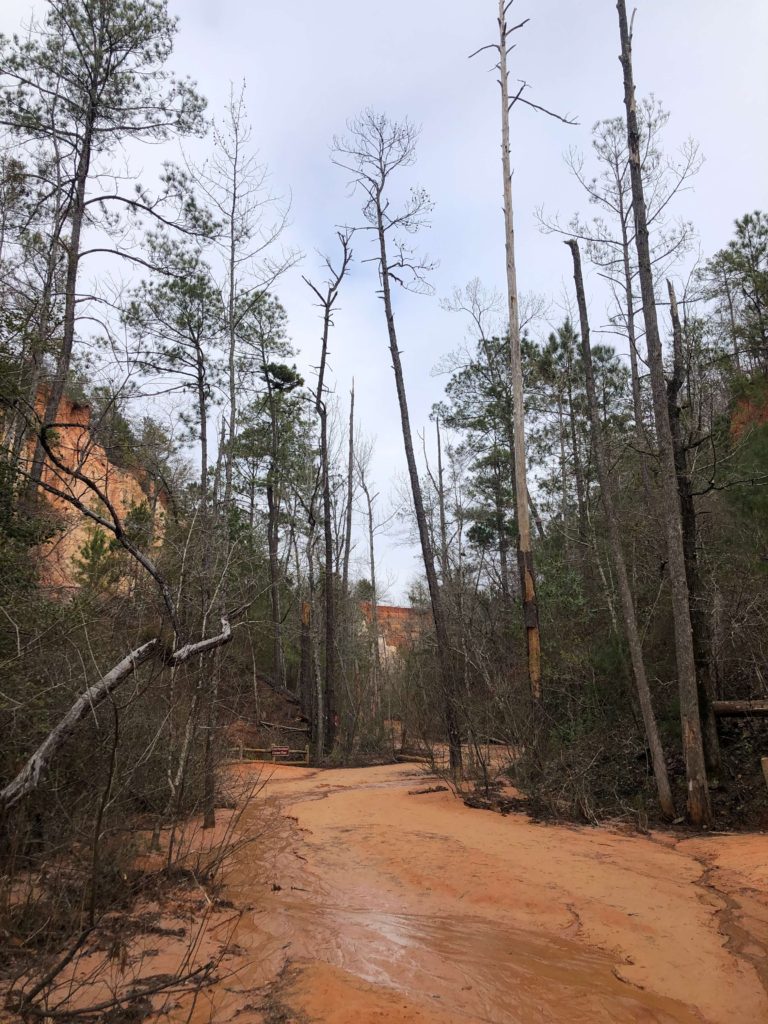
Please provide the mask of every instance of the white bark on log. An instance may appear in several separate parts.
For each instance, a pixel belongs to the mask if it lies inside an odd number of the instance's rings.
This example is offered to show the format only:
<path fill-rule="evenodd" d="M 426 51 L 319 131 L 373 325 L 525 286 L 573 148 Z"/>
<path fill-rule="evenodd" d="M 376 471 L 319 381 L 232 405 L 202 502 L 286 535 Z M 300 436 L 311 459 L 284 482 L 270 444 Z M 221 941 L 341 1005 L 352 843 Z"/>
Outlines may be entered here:
<path fill-rule="evenodd" d="M 35 751 L 18 774 L 0 793 L 0 808 L 7 810 L 36 788 L 51 759 L 73 732 L 81 720 L 108 697 L 142 664 L 153 656 L 158 643 L 157 637 L 131 652 L 98 681 L 83 693 Z"/>
<path fill-rule="evenodd" d="M 768 716 L 768 700 L 761 700 L 721 700 L 712 702 L 712 709 L 715 715 L 719 717 L 764 716 Z"/>
<path fill-rule="evenodd" d="M 12 781 L 0 791 L 0 812 L 7 811 L 27 795 L 36 789 L 51 760 L 83 719 L 113 693 L 143 664 L 156 654 L 159 640 L 155 638 L 131 652 L 79 697 L 26 762 L 24 766 Z M 229 621 L 222 618 L 222 633 L 194 644 L 188 644 L 171 655 L 167 664 L 178 666 L 190 658 L 226 644 L 231 640 L 232 635 Z"/>

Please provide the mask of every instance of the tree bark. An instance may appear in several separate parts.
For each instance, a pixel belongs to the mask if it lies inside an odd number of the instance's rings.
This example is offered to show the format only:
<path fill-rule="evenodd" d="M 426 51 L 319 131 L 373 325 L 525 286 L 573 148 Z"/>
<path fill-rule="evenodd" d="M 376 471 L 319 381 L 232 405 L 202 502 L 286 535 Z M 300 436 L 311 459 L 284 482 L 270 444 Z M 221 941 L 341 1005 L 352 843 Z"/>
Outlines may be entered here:
<path fill-rule="evenodd" d="M 325 263 L 331 273 L 325 292 L 321 292 L 305 276 L 304 280 L 318 298 L 323 312 L 323 325 L 315 407 L 320 423 L 321 486 L 323 507 L 324 573 L 323 589 L 325 621 L 325 668 L 323 717 L 317 725 L 324 731 L 324 743 L 328 751 L 332 750 L 337 732 L 336 687 L 339 665 L 336 614 L 336 574 L 334 569 L 333 516 L 330 482 L 327 405 L 325 399 L 325 381 L 330 331 L 333 321 L 333 313 L 341 284 L 352 258 L 349 232 L 338 232 L 342 250 L 341 262 L 335 272 L 327 258 Z"/>
<path fill-rule="evenodd" d="M 354 417 L 355 397 L 354 380 L 353 378 L 351 391 L 349 425 L 349 437 L 347 487 L 347 495 L 345 537 L 342 578 L 342 591 L 345 602 L 348 598 L 349 572 L 352 542 L 353 505 L 354 497 Z"/>
<path fill-rule="evenodd" d="M 632 64 L 632 45 L 625 0 L 616 0 L 619 22 L 630 170 L 638 263 L 660 465 L 662 513 L 667 543 L 667 561 L 674 628 L 683 747 L 686 763 L 688 786 L 688 813 L 693 824 L 709 825 L 712 817 L 703 747 L 697 685 L 676 470 L 668 412 L 662 348 L 658 324 L 641 162 L 639 129 Z"/>
<path fill-rule="evenodd" d="M 672 376 L 668 382 L 668 405 L 680 502 L 683 543 L 690 608 L 692 635 L 698 687 L 699 707 L 702 722 L 704 751 L 707 769 L 715 774 L 720 768 L 720 754 L 716 720 L 711 706 L 715 696 L 711 668 L 711 644 L 701 588 L 697 550 L 698 527 L 696 510 L 681 420 L 680 393 L 683 386 L 685 368 L 683 346 L 683 336 L 675 291 L 671 281 L 667 281 L 673 332 L 674 355 Z"/>
<path fill-rule="evenodd" d="M 65 303 L 61 345 L 43 416 L 43 427 L 55 422 L 68 380 L 73 350 L 76 324 L 77 286 L 81 247 L 81 237 L 85 214 L 85 195 L 90 169 L 95 111 L 91 102 L 86 118 L 80 152 L 75 174 L 70 236 L 68 242 L 68 249 L 65 285 Z M 45 455 L 42 445 L 37 441 L 30 476 L 30 484 L 33 491 L 41 481 Z"/>
<path fill-rule="evenodd" d="M 764 716 L 768 716 L 768 700 L 718 700 L 713 702 L 712 706 L 714 714 L 719 717 Z"/>
<path fill-rule="evenodd" d="M 392 364 L 395 377 L 404 446 L 418 530 L 434 621 L 439 668 L 445 706 L 445 718 L 449 744 L 450 767 L 457 776 L 462 768 L 461 737 L 448 629 L 435 566 L 435 559 L 425 512 L 420 479 L 415 457 L 404 378 L 393 312 L 390 277 L 381 193 L 376 194 L 376 221 L 379 241 L 382 291 Z"/>
<path fill-rule="evenodd" d="M 114 692 L 141 666 L 158 653 L 160 642 L 159 638 L 154 638 L 131 652 L 80 696 L 30 757 L 22 769 L 11 782 L 0 791 L 0 809 L 6 811 L 27 795 L 36 789 L 43 775 L 54 756 L 73 733 L 77 725 Z M 222 619 L 222 633 L 194 644 L 186 645 L 175 652 L 166 660 L 169 667 L 176 667 L 191 658 L 224 645 L 231 640 L 232 634 L 228 620 Z"/>
<path fill-rule="evenodd" d="M 278 509 L 270 470 L 270 479 L 266 487 L 268 514 L 267 528 L 270 584 L 270 603 L 272 624 L 273 658 L 273 672 L 276 685 L 283 689 L 286 685 L 286 678 L 283 654 L 281 613 L 279 588 L 280 580 L 278 518 Z"/>
<path fill-rule="evenodd" d="M 499 19 L 500 39 L 499 43 L 502 128 L 502 158 L 510 354 L 510 369 L 513 398 L 514 451 L 518 536 L 517 548 L 528 659 L 528 675 L 532 698 L 537 701 L 541 700 L 541 645 L 538 607 L 532 548 L 527 478 L 522 361 L 515 254 L 515 244 L 510 149 L 509 115 L 510 107 L 507 59 L 508 35 L 505 0 L 499 0 Z"/>
<path fill-rule="evenodd" d="M 369 563 L 371 590 L 371 625 L 373 662 L 372 667 L 372 712 L 377 715 L 380 707 L 380 660 L 378 610 L 378 594 L 376 578 L 375 547 L 374 509 L 373 505 L 374 498 L 371 494 L 365 480 L 361 478 L 361 485 L 367 502 L 368 520 Z"/>
<path fill-rule="evenodd" d="M 580 318 L 582 350 L 593 450 L 606 520 L 605 524 L 615 572 L 624 621 L 625 634 L 630 655 L 637 693 L 653 767 L 659 801 L 665 817 L 672 820 L 676 814 L 670 787 L 664 753 L 660 738 L 645 667 L 641 640 L 630 582 L 622 547 L 615 505 L 612 479 L 607 457 L 595 385 L 590 339 L 590 331 L 578 243 L 573 239 L 566 243 L 571 249 L 573 260 L 575 285 Z"/>

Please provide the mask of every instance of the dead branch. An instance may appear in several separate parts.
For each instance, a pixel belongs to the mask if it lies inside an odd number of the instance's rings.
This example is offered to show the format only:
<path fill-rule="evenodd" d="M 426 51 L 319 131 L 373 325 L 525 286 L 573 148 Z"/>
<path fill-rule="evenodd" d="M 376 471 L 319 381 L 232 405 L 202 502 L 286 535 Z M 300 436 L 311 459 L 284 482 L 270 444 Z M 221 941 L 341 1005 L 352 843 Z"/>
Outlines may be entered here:
<path fill-rule="evenodd" d="M 116 690 L 142 665 L 148 661 L 158 652 L 159 638 L 154 638 L 131 652 L 79 697 L 64 716 L 50 732 L 13 780 L 0 793 L 0 812 L 6 812 L 24 797 L 36 789 L 51 760 L 74 731 L 77 725 Z M 168 664 L 175 667 L 194 657 L 224 645 L 231 640 L 232 634 L 228 619 L 222 619 L 222 632 L 216 636 L 185 646 L 172 654 L 167 660 Z"/>

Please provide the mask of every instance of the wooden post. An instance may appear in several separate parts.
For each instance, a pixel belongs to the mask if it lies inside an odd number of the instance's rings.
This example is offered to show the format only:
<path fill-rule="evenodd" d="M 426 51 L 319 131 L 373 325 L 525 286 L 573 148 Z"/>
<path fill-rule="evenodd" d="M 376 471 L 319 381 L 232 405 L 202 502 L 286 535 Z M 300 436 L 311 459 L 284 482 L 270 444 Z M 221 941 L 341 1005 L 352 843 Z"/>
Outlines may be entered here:
<path fill-rule="evenodd" d="M 768 757 L 761 757 L 761 764 L 764 777 L 767 787 L 768 785 Z"/>

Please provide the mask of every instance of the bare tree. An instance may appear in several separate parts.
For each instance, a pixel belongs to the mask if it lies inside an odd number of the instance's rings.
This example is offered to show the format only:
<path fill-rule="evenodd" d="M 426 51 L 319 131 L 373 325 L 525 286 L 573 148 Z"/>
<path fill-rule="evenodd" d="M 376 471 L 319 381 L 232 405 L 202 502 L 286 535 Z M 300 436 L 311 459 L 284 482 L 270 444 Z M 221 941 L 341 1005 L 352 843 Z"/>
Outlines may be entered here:
<path fill-rule="evenodd" d="M 536 702 L 541 698 L 541 642 L 532 546 L 526 456 L 524 397 L 520 319 L 516 264 L 509 119 L 512 109 L 518 102 L 553 116 L 552 112 L 523 96 L 529 84 L 523 81 L 516 93 L 510 98 L 508 61 L 511 35 L 526 25 L 528 18 L 512 27 L 506 17 L 515 0 L 498 0 L 499 41 L 480 48 L 471 57 L 487 50 L 495 51 L 499 61 L 495 66 L 498 71 L 501 96 L 501 137 L 506 260 L 506 276 L 509 324 L 510 366 L 513 401 L 513 436 L 515 487 L 518 537 L 517 548 L 528 659 L 528 672 L 531 695 Z"/>
<path fill-rule="evenodd" d="M 644 360 L 640 350 L 641 329 L 637 321 L 637 262 L 633 252 L 635 242 L 632 197 L 625 120 L 619 117 L 597 122 L 592 131 L 592 148 L 600 172 L 594 176 L 588 171 L 584 155 L 571 148 L 565 162 L 591 203 L 599 211 L 589 223 L 576 216 L 568 226 L 562 227 L 557 218 L 547 217 L 541 207 L 536 213 L 544 230 L 575 238 L 585 244 L 587 256 L 608 284 L 613 300 L 610 329 L 626 336 L 629 347 L 635 434 L 638 451 L 645 452 L 649 444 L 641 380 L 644 373 Z M 687 188 L 703 162 L 697 143 L 689 138 L 676 158 L 665 157 L 662 147 L 662 135 L 670 115 L 653 96 L 641 101 L 638 107 L 642 175 L 648 201 L 647 213 L 654 278 L 657 282 L 691 247 L 694 227 L 684 219 L 670 220 L 670 209 L 676 197 Z M 647 495 L 651 493 L 650 478 L 643 460 L 643 477 Z"/>
<path fill-rule="evenodd" d="M 628 21 L 625 0 L 617 0 L 630 169 L 636 244 L 659 458 L 661 485 L 661 514 L 667 539 L 667 566 L 671 592 L 683 743 L 688 781 L 688 811 L 693 824 L 708 825 L 712 817 L 703 748 L 696 671 L 676 469 L 664 374 L 663 353 L 658 321 L 641 159 L 639 129 L 632 60 L 632 30 Z"/>
<path fill-rule="evenodd" d="M 334 139 L 333 162 L 353 174 L 353 185 L 362 191 L 366 201 L 363 209 L 367 229 L 375 233 L 379 251 L 373 261 L 377 264 L 396 386 L 407 466 L 434 622 L 452 771 L 461 772 L 461 739 L 455 691 L 449 633 L 436 571 L 434 553 L 427 522 L 413 440 L 399 343 L 395 323 L 392 293 L 392 283 L 420 293 L 430 290 L 426 277 L 432 265 L 418 256 L 399 234 L 414 234 L 425 224 L 432 208 L 431 200 L 423 189 L 413 188 L 407 201 L 399 211 L 392 208 L 388 193 L 391 176 L 400 169 L 415 163 L 418 131 L 408 119 L 398 123 L 369 109 L 348 123 L 348 136 Z"/>
<path fill-rule="evenodd" d="M 214 243 L 221 257 L 224 270 L 222 288 L 228 349 L 227 364 L 228 408 L 226 422 L 226 443 L 224 501 L 228 504 L 232 498 L 232 449 L 238 428 L 238 398 L 242 383 L 238 378 L 238 352 L 241 330 L 247 330 L 252 307 L 302 255 L 297 249 L 279 245 L 288 222 L 290 203 L 271 192 L 268 167 L 261 162 L 253 148 L 253 131 L 247 120 L 245 105 L 245 82 L 237 93 L 231 88 L 223 119 L 213 125 L 214 154 L 201 168 L 189 166 L 190 173 L 201 190 L 220 224 Z"/>
<path fill-rule="evenodd" d="M 320 450 L 323 508 L 324 548 L 325 660 L 325 699 L 323 703 L 323 719 L 318 723 L 324 740 L 317 743 L 318 757 L 322 757 L 323 747 L 330 751 L 335 740 L 337 717 L 335 693 L 339 665 L 337 639 L 336 604 L 332 510 L 329 461 L 327 389 L 326 381 L 329 340 L 340 287 L 352 261 L 351 239 L 352 231 L 348 229 L 337 233 L 341 251 L 339 262 L 335 266 L 329 256 L 323 259 L 329 277 L 321 288 L 304 276 L 305 282 L 317 298 L 322 318 L 321 351 L 315 400 L 315 408 L 320 421 Z"/>

